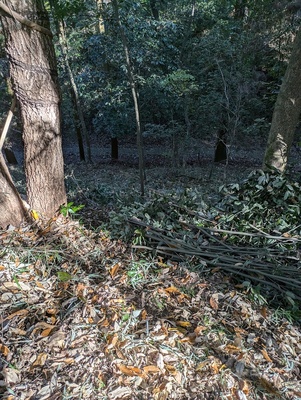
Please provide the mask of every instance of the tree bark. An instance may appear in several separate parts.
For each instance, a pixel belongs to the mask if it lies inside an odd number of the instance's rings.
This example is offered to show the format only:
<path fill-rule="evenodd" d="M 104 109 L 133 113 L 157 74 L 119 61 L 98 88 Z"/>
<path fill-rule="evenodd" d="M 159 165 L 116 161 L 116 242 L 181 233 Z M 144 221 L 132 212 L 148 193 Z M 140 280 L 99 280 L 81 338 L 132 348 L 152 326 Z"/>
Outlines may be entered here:
<path fill-rule="evenodd" d="M 23 17 L 17 19 L 6 13 L 2 14 L 1 20 L 5 37 L 6 52 L 8 57 L 15 96 L 19 102 L 23 127 L 24 153 L 25 151 L 24 164 L 26 177 L 28 201 L 31 207 L 46 216 L 51 217 L 66 200 L 66 195 L 64 183 L 63 155 L 62 150 L 60 124 L 60 111 L 59 107 L 60 101 L 55 54 L 49 24 L 48 16 L 41 0 L 29 0 L 25 2 L 18 0 L 6 0 L 2 2 L 14 13 Z M 31 24 L 19 22 L 23 19 Z"/>
<path fill-rule="evenodd" d="M 141 196 L 144 197 L 145 179 L 144 153 L 142 130 L 141 131 L 140 110 L 138 98 L 138 92 L 132 68 L 129 50 L 127 38 L 124 31 L 119 15 L 118 0 L 112 0 L 112 3 L 121 38 L 125 55 L 126 66 L 127 68 L 128 78 L 131 89 L 134 105 L 136 124 L 137 145 L 139 161 L 139 166 L 140 186 Z"/>
<path fill-rule="evenodd" d="M 75 109 L 74 111 L 77 112 L 77 116 L 80 123 L 79 130 L 77 130 L 77 137 L 80 133 L 81 138 L 79 142 L 79 146 L 81 140 L 82 144 L 84 139 L 86 144 L 87 150 L 88 159 L 91 163 L 92 160 L 90 140 L 88 131 L 85 122 L 83 110 L 81 105 L 79 93 L 70 64 L 69 59 L 68 50 L 63 21 L 62 20 L 57 23 L 57 26 L 60 45 L 65 65 L 68 74 L 71 87 L 73 103 L 74 103 Z"/>
<path fill-rule="evenodd" d="M 296 127 L 298 123 L 301 109 L 301 29 L 299 29 L 295 39 L 291 55 L 283 81 L 276 102 L 273 114 L 272 122 L 269 134 L 268 141 L 264 157 L 263 166 L 264 169 L 276 169 L 280 172 L 284 172 L 286 168 L 290 149 L 293 141 Z"/>
<path fill-rule="evenodd" d="M 12 180 L 8 169 L 5 162 L 2 152 L 0 152 L 0 228 L 5 229 L 8 225 L 19 226 L 23 220 L 25 220 L 27 216 L 27 213 L 24 205 L 16 189 Z"/>

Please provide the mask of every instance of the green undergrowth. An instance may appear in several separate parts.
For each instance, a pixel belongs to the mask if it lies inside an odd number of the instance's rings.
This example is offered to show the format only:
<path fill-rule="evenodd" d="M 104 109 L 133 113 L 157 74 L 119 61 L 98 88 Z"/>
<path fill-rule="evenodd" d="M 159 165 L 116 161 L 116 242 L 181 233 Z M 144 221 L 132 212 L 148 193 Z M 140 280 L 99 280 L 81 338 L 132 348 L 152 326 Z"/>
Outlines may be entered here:
<path fill-rule="evenodd" d="M 300 216 L 301 188 L 299 183 L 289 178 L 289 176 L 276 173 L 269 173 L 260 170 L 252 172 L 245 180 L 238 183 L 221 186 L 219 190 L 219 199 L 213 204 L 207 204 L 204 200 L 204 192 L 200 186 L 173 190 L 150 190 L 143 200 L 136 191 L 116 195 L 114 209 L 109 212 L 107 221 L 103 226 L 112 238 L 118 238 L 137 246 L 143 246 L 151 248 L 153 244 L 147 235 L 148 227 L 156 230 L 171 238 L 180 238 L 190 245 L 199 246 L 204 240 L 203 230 L 218 230 L 218 239 L 227 244 L 235 246 L 261 248 L 271 248 L 284 254 L 297 253 L 300 242 L 299 238 L 301 233 Z M 300 318 L 300 304 L 290 293 L 282 299 L 281 307 L 276 305 L 276 317 L 285 316 L 295 320 Z M 133 286 L 147 278 L 148 262 L 142 264 L 133 264 L 129 272 L 129 278 Z M 265 299 L 265 293 L 260 285 L 256 285 L 247 279 L 243 283 L 250 286 L 247 291 L 251 297 Z M 130 223 L 134 219 L 138 224 Z M 191 258 L 191 269 L 194 264 Z"/>
<path fill-rule="evenodd" d="M 222 195 L 222 199 L 216 206 L 217 214 L 221 216 L 218 221 L 220 227 L 237 231 L 250 232 L 250 231 L 275 236 L 283 235 L 287 237 L 296 236 L 300 236 L 301 232 L 300 215 L 301 193 L 301 187 L 299 183 L 290 179 L 288 175 L 284 175 L 277 173 L 266 173 L 260 170 L 251 173 L 248 178 L 238 185 L 238 183 L 220 187 L 220 191 Z M 265 240 L 262 236 L 247 238 L 254 245 L 267 243 L 270 244 L 272 239 Z M 230 241 L 234 238 L 229 237 Z"/>
<path fill-rule="evenodd" d="M 145 199 L 141 199 L 138 192 L 133 191 L 129 194 L 117 195 L 114 209 L 109 213 L 107 227 L 113 237 L 117 236 L 126 240 L 143 241 L 141 230 L 132 227 L 128 222 L 132 218 L 136 218 L 151 226 L 168 232 L 181 234 L 187 237 L 191 236 L 195 239 L 195 228 L 212 228 L 230 231 L 234 234 L 220 235 L 229 242 L 242 245 L 246 244 L 256 246 L 270 245 L 274 242 L 272 236 L 278 237 L 283 236 L 288 238 L 301 235 L 300 213 L 301 195 L 300 183 L 290 180 L 288 176 L 275 173 L 271 174 L 260 170 L 252 172 L 243 182 L 220 186 L 219 199 L 215 204 L 207 204 L 204 200 L 204 193 L 200 187 L 172 190 L 150 191 Z M 246 233 L 251 232 L 254 236 L 235 235 L 236 232 Z M 275 242 L 275 247 L 284 245 Z M 291 249 L 291 243 L 287 246 Z"/>

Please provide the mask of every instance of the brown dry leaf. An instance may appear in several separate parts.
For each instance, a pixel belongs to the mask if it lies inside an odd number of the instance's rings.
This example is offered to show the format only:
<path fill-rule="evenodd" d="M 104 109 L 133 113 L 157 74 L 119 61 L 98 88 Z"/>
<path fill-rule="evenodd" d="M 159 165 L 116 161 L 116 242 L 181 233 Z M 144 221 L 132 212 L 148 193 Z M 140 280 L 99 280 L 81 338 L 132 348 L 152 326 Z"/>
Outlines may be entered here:
<path fill-rule="evenodd" d="M 219 306 L 218 301 L 218 294 L 213 294 L 215 295 L 212 295 L 209 301 L 210 305 L 214 310 L 218 310 Z"/>
<path fill-rule="evenodd" d="M 37 358 L 32 365 L 32 367 L 41 366 L 45 365 L 46 361 L 48 357 L 49 356 L 45 353 L 40 353 L 37 357 Z"/>
<path fill-rule="evenodd" d="M 166 292 L 170 294 L 174 293 L 179 294 L 181 293 L 179 289 L 178 290 L 175 286 L 171 286 L 169 287 L 164 289 L 165 291 Z"/>
<path fill-rule="evenodd" d="M 178 296 L 177 295 L 177 299 L 179 303 L 181 303 L 187 299 L 191 299 L 189 298 L 191 297 L 186 294 L 182 293 Z"/>
<path fill-rule="evenodd" d="M 116 334 L 108 336 L 107 340 L 108 344 L 107 349 L 110 349 L 115 347 L 118 341 L 118 336 L 119 335 Z"/>
<path fill-rule="evenodd" d="M 46 312 L 47 314 L 52 315 L 56 315 L 58 313 L 58 309 L 54 308 L 49 308 L 51 309 L 47 309 Z"/>
<path fill-rule="evenodd" d="M 143 371 L 146 373 L 156 373 L 160 372 L 160 369 L 155 365 L 150 365 L 143 367 Z"/>
<path fill-rule="evenodd" d="M 106 317 L 104 320 L 99 322 L 100 326 L 103 327 L 108 327 L 110 324 L 108 319 Z"/>
<path fill-rule="evenodd" d="M 249 385 L 247 381 L 245 380 L 241 380 L 237 383 L 239 384 L 239 389 L 243 391 L 244 393 L 244 394 L 248 395 L 250 391 Z"/>
<path fill-rule="evenodd" d="M 19 310 L 11 314 L 5 318 L 1 320 L 0 319 L 0 323 L 2 323 L 6 320 L 10 320 L 17 316 L 24 316 L 28 314 L 29 312 L 28 310 L 24 309 L 20 310 Z"/>
<path fill-rule="evenodd" d="M 122 364 L 118 364 L 117 367 L 118 365 L 119 370 L 123 373 L 128 376 L 144 376 L 144 373 L 140 368 L 132 366 L 126 366 Z"/>
<path fill-rule="evenodd" d="M 10 351 L 8 347 L 2 344 L 0 344 L 0 351 L 3 355 L 5 358 L 10 352 Z"/>
<path fill-rule="evenodd" d="M 75 362 L 74 358 L 67 358 L 63 360 L 64 363 L 69 365 L 74 363 Z"/>
<path fill-rule="evenodd" d="M 121 359 L 126 360 L 126 358 L 124 354 L 117 348 L 116 349 L 116 353 L 117 357 Z"/>
<path fill-rule="evenodd" d="M 196 338 L 195 334 L 191 334 L 187 336 L 180 340 L 181 343 L 186 343 L 195 344 Z"/>
<path fill-rule="evenodd" d="M 175 375 L 177 372 L 177 370 L 173 365 L 167 364 L 165 366 L 169 373 L 173 375 Z"/>
<path fill-rule="evenodd" d="M 159 368 L 155 365 L 145 365 L 147 366 L 143 367 L 143 371 L 147 374 L 155 374 L 159 372 L 160 372 L 160 368 Z"/>
<path fill-rule="evenodd" d="M 147 312 L 144 308 L 141 313 L 141 320 L 143 320 L 143 321 L 147 319 Z"/>
<path fill-rule="evenodd" d="M 194 330 L 195 335 L 198 336 L 204 331 L 208 329 L 207 327 L 203 326 L 197 326 Z"/>
<path fill-rule="evenodd" d="M 212 371 L 213 371 L 214 374 L 217 374 L 220 370 L 222 368 L 222 364 L 220 360 L 215 358 L 211 364 L 210 366 Z"/>
<path fill-rule="evenodd" d="M 238 347 L 234 345 L 230 344 L 228 344 L 227 346 L 226 344 L 225 350 L 230 354 L 237 353 L 241 352 L 241 349 Z"/>
<path fill-rule="evenodd" d="M 264 357 L 266 361 L 270 362 L 274 362 L 273 361 L 269 356 L 266 350 L 264 349 L 262 349 L 261 352 Z"/>
<path fill-rule="evenodd" d="M 85 289 L 87 288 L 86 285 L 85 285 L 82 282 L 78 283 L 78 284 L 76 288 L 76 291 L 77 295 L 82 295 Z"/>
<path fill-rule="evenodd" d="M 33 330 L 31 334 L 32 335 L 36 334 L 37 331 L 42 330 L 40 334 L 42 337 L 46 337 L 49 336 L 50 332 L 56 327 L 55 325 L 51 325 L 45 322 L 38 322 Z"/>
<path fill-rule="evenodd" d="M 120 268 L 120 263 L 116 263 L 110 270 L 109 272 L 112 278 L 114 278 L 118 272 Z"/>
<path fill-rule="evenodd" d="M 52 331 L 54 329 L 52 328 L 48 328 L 44 330 L 43 330 L 40 335 L 43 337 L 48 337 Z"/>
<path fill-rule="evenodd" d="M 0 266 L 0 271 L 1 271 L 5 270 L 5 266 L 1 265 Z"/>

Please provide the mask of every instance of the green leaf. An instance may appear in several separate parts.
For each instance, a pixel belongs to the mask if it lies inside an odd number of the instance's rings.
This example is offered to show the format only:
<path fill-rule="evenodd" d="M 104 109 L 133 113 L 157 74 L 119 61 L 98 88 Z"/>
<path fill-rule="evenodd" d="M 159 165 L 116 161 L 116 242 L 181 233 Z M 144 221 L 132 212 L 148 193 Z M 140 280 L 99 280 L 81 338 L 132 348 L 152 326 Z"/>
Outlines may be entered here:
<path fill-rule="evenodd" d="M 72 275 L 65 271 L 59 271 L 58 273 L 57 271 L 57 276 L 59 280 L 59 281 L 64 282 L 68 281 L 72 279 Z"/>

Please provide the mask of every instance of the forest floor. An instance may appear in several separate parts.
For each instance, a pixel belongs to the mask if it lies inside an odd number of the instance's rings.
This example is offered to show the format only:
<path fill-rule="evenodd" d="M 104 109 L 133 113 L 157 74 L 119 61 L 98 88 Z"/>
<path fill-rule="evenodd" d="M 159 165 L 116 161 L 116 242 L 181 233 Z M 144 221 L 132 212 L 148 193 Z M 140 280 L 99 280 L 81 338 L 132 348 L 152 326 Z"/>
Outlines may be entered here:
<path fill-rule="evenodd" d="M 217 269 L 204 272 L 193 267 L 189 260 L 177 260 L 134 248 L 133 243 L 121 237 L 127 226 L 110 221 L 116 206 L 123 202 L 134 210 L 139 199 L 138 171 L 135 166 L 122 162 L 93 164 L 77 163 L 70 159 L 66 171 L 66 183 L 70 202 L 86 205 L 78 214 L 80 222 L 58 215 L 50 221 L 37 221 L 35 225 L 0 232 L 0 318 L 2 329 L 0 341 L 0 397 L 7 400 L 82 399 L 134 399 L 177 400 L 226 399 L 230 400 L 277 399 L 297 400 L 301 398 L 301 327 L 292 319 L 288 309 L 273 306 L 254 290 Z M 252 169 L 260 167 L 260 161 L 217 165 L 212 170 L 210 161 L 176 170 L 162 166 L 154 166 L 155 158 L 147 173 L 146 198 L 152 190 L 164 194 L 170 191 L 193 190 L 202 194 L 204 203 L 214 203 L 219 196 L 218 186 L 244 178 Z M 19 190 L 24 193 L 24 182 L 19 166 L 11 169 Z"/>

